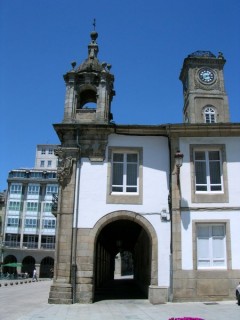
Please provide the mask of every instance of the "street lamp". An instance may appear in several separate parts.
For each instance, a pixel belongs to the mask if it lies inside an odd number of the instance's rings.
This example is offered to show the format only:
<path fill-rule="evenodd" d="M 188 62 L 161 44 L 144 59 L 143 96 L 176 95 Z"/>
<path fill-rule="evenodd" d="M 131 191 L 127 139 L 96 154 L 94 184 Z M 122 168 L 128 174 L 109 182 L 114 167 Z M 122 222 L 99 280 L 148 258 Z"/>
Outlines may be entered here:
<path fill-rule="evenodd" d="M 183 161 L 183 157 L 184 157 L 183 153 L 180 152 L 180 150 L 177 150 L 176 154 L 175 152 L 175 163 L 177 170 L 177 181 L 179 186 L 179 182 L 180 182 L 179 180 L 180 168 L 182 165 Z"/>

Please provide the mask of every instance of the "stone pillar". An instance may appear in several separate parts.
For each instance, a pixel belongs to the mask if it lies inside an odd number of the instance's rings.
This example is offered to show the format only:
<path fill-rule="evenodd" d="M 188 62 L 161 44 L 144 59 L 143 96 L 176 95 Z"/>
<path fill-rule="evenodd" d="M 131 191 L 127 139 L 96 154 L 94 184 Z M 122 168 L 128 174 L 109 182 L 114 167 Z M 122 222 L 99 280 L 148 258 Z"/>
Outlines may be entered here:
<path fill-rule="evenodd" d="M 97 111 L 96 109 L 96 120 L 102 122 L 108 122 L 108 116 L 104 116 L 107 115 L 108 115 L 108 111 L 109 107 L 107 104 L 107 100 L 106 98 L 107 94 L 106 87 L 106 80 L 103 78 L 102 78 L 99 85 L 98 90 Z"/>
<path fill-rule="evenodd" d="M 150 303 L 155 304 L 162 304 L 167 302 L 168 300 L 168 287 L 163 287 L 151 285 L 149 287 L 149 291 L 148 298 Z"/>
<path fill-rule="evenodd" d="M 171 177 L 172 181 L 171 186 L 171 239 L 172 259 L 171 264 L 172 268 L 171 272 L 171 276 L 170 301 L 174 300 L 174 292 L 176 285 L 176 278 L 179 272 L 182 268 L 182 261 L 181 238 L 181 186 L 180 173 L 177 169 L 175 163 L 175 154 L 179 148 L 179 137 L 171 138 Z"/>
<path fill-rule="evenodd" d="M 64 117 L 63 122 L 72 122 L 73 118 L 75 118 L 75 111 L 76 106 L 75 95 L 76 95 L 75 90 L 75 78 L 76 74 L 74 70 L 70 71 L 72 72 L 67 73 L 64 77 L 66 84 L 65 104 L 64 107 Z"/>
<path fill-rule="evenodd" d="M 56 243 L 55 257 L 54 274 L 55 275 L 53 284 L 50 291 L 49 299 L 49 303 L 64 304 L 72 304 L 72 298 L 71 270 L 72 266 L 72 251 L 73 241 L 72 237 L 73 229 L 74 199 L 76 180 L 76 167 L 79 156 L 79 149 L 70 147 L 66 148 L 59 148 L 54 152 L 59 158 L 59 164 L 57 174 L 60 187 L 59 190 L 59 194 L 57 218 Z"/>

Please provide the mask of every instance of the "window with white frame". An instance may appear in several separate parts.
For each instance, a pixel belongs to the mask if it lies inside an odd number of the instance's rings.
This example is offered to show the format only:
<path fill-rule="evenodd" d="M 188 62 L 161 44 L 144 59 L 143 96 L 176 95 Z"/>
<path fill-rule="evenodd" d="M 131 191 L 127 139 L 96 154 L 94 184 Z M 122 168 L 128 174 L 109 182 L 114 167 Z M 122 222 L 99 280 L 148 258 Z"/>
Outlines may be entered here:
<path fill-rule="evenodd" d="M 58 185 L 47 185 L 46 191 L 46 195 L 48 195 L 57 194 L 58 192 Z"/>
<path fill-rule="evenodd" d="M 226 158 L 226 148 L 225 144 L 194 144 L 190 146 L 191 179 L 192 201 L 196 203 L 225 203 L 229 202 L 228 181 Z"/>
<path fill-rule="evenodd" d="M 38 202 L 27 202 L 27 211 L 36 212 L 38 211 Z"/>
<path fill-rule="evenodd" d="M 46 154 L 46 149 L 44 148 L 41 149 L 41 154 Z"/>
<path fill-rule="evenodd" d="M 36 228 L 37 226 L 37 219 L 27 218 L 25 220 L 25 228 Z"/>
<path fill-rule="evenodd" d="M 56 225 L 56 223 L 55 219 L 44 219 L 42 224 L 42 228 L 45 229 L 55 229 Z"/>
<path fill-rule="evenodd" d="M 21 202 L 19 201 L 9 201 L 9 205 L 8 210 L 11 211 L 20 211 Z"/>
<path fill-rule="evenodd" d="M 204 119 L 205 123 L 216 123 L 216 113 L 215 108 L 212 108 L 214 107 L 207 105 L 204 109 Z"/>
<path fill-rule="evenodd" d="M 42 241 L 41 246 L 46 249 L 54 249 L 55 247 L 55 237 L 53 236 L 42 236 Z"/>
<path fill-rule="evenodd" d="M 53 166 L 52 165 L 52 161 L 50 160 L 48 160 L 47 165 L 49 167 Z"/>
<path fill-rule="evenodd" d="M 38 178 L 36 179 L 42 178 L 43 175 L 42 172 L 31 172 L 31 178 Z"/>
<path fill-rule="evenodd" d="M 49 154 L 53 154 L 53 149 L 49 148 L 48 153 Z"/>
<path fill-rule="evenodd" d="M 40 162 L 40 167 L 44 167 L 45 163 L 44 159 L 43 161 L 42 159 Z"/>
<path fill-rule="evenodd" d="M 107 203 L 124 204 L 142 204 L 143 198 L 143 147 L 116 147 L 112 146 L 108 148 L 108 158 L 107 181 L 107 197 L 106 199 Z"/>
<path fill-rule="evenodd" d="M 40 186 L 38 185 L 30 184 L 28 187 L 28 194 L 31 195 L 38 195 L 40 190 Z"/>
<path fill-rule="evenodd" d="M 52 203 L 44 203 L 43 211 L 46 212 L 51 212 L 52 210 Z"/>
<path fill-rule="evenodd" d="M 22 185 L 20 184 L 11 184 L 10 189 L 10 194 L 21 194 L 22 192 Z"/>
<path fill-rule="evenodd" d="M 19 226 L 19 218 L 9 217 L 7 221 L 7 226 L 10 227 L 15 227 L 15 228 Z"/>
<path fill-rule="evenodd" d="M 196 192 L 223 192 L 222 166 L 221 155 L 220 150 L 195 150 L 194 154 L 195 174 L 195 186 Z"/>
<path fill-rule="evenodd" d="M 212 268 L 227 268 L 226 249 L 226 231 L 225 224 L 197 224 L 197 269 Z"/>
<path fill-rule="evenodd" d="M 134 153 L 130 152 L 122 153 L 114 152 L 112 155 L 112 192 L 133 193 L 138 193 L 138 168 L 139 164 L 138 157 L 138 153 Z"/>

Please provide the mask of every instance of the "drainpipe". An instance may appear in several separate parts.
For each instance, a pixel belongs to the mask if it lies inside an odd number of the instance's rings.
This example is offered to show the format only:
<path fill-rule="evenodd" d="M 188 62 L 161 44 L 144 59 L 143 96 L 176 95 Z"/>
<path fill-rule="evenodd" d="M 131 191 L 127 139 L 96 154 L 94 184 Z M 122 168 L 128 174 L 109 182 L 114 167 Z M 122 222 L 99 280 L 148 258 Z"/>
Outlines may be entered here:
<path fill-rule="evenodd" d="M 171 145 L 170 132 L 169 127 L 170 126 L 166 127 L 168 140 L 169 156 L 169 190 L 168 201 L 170 217 L 170 255 L 169 259 L 170 265 L 170 280 L 169 301 L 172 302 L 173 300 L 173 254 L 172 235 L 173 230 L 172 210 L 172 166 L 171 157 L 172 159 Z"/>
<path fill-rule="evenodd" d="M 73 245 L 72 256 L 71 276 L 72 292 L 72 304 L 76 303 L 76 285 L 77 265 L 76 257 L 77 255 L 77 239 L 78 219 L 79 204 L 80 188 L 80 176 L 81 164 L 79 159 L 76 164 L 76 180 L 75 178 L 76 183 L 75 194 L 74 198 L 76 202 L 76 204 L 74 207 L 74 213 L 73 230 L 72 241 Z M 79 143 L 79 133 L 77 129 L 77 134 L 76 143 L 79 148 L 80 152 L 81 151 L 81 147 Z"/>

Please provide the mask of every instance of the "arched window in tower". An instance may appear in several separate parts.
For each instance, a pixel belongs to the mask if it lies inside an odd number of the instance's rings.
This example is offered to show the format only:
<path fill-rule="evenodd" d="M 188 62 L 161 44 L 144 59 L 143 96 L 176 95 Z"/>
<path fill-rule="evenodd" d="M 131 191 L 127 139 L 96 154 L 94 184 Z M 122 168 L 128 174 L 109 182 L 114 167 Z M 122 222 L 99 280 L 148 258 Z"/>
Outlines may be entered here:
<path fill-rule="evenodd" d="M 218 122 L 216 120 L 216 111 L 214 107 L 210 105 L 208 105 L 204 108 L 203 112 L 204 120 L 205 123 L 214 123 Z"/>
<path fill-rule="evenodd" d="M 97 102 L 97 94 L 96 90 L 95 90 L 91 87 L 93 86 L 85 85 L 81 90 L 78 95 L 77 100 L 78 100 L 77 105 L 77 109 L 86 109 L 95 110 L 96 112 Z"/>

